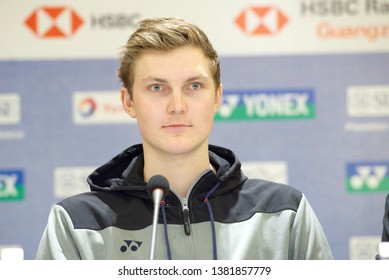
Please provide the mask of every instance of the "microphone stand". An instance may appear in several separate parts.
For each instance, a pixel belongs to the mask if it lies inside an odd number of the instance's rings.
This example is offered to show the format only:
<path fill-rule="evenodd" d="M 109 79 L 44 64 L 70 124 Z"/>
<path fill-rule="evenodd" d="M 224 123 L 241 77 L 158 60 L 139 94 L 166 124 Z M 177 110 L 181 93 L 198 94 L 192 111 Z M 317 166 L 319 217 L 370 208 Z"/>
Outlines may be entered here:
<path fill-rule="evenodd" d="M 159 209 L 160 203 L 162 199 L 164 193 L 162 189 L 156 188 L 158 189 L 153 190 L 152 197 L 153 197 L 154 207 L 153 218 L 152 231 L 152 235 L 150 253 L 150 260 L 153 260 L 154 258 L 155 246 L 156 241 L 157 225 L 158 225 Z"/>
<path fill-rule="evenodd" d="M 169 191 L 169 183 L 166 178 L 161 175 L 153 175 L 150 179 L 147 185 L 147 191 L 150 197 L 152 198 L 154 206 L 153 216 L 152 231 L 152 235 L 150 251 L 150 260 L 154 260 L 154 255 L 156 239 L 157 228 L 158 224 L 159 210 L 160 204 L 163 198 L 166 196 Z"/>

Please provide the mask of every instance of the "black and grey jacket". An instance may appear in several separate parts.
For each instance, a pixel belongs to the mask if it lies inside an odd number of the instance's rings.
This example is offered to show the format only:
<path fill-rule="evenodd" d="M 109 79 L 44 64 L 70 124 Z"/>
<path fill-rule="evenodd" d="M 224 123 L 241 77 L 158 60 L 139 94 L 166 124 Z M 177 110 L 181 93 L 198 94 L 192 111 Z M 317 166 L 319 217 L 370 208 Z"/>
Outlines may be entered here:
<path fill-rule="evenodd" d="M 184 199 L 171 190 L 161 205 L 155 253 L 155 259 L 332 259 L 331 251 L 322 228 L 306 198 L 302 193 L 289 186 L 258 179 L 248 179 L 242 172 L 240 162 L 230 150 L 215 146 L 209 146 L 209 155 L 211 163 L 216 170 L 216 174 L 210 170 L 201 174 Z M 143 167 L 144 163 L 142 145 L 137 145 L 127 149 L 107 163 L 96 170 L 87 178 L 92 191 L 65 199 L 53 207 L 37 253 L 37 259 L 149 259 L 152 226 L 153 204 L 147 193 L 146 184 L 143 179 Z"/>

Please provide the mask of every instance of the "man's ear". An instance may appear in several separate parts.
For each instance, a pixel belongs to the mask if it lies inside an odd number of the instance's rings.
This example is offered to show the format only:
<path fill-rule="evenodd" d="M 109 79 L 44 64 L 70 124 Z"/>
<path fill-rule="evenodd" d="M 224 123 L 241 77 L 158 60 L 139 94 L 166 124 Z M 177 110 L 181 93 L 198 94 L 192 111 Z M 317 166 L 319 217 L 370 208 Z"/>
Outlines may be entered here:
<path fill-rule="evenodd" d="M 216 95 L 214 109 L 214 113 L 216 113 L 220 107 L 222 102 L 223 89 L 222 84 L 220 84 L 216 92 Z"/>
<path fill-rule="evenodd" d="M 129 93 L 126 87 L 122 87 L 121 90 L 121 98 L 122 104 L 124 111 L 128 113 L 132 118 L 136 118 L 136 113 L 133 102 Z"/>

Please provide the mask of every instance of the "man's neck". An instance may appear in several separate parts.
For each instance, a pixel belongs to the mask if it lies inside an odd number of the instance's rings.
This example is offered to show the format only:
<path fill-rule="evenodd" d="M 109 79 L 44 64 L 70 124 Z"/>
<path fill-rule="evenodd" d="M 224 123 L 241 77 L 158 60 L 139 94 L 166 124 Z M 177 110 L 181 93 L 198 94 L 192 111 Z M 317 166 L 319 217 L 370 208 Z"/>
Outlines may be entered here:
<path fill-rule="evenodd" d="M 157 174 L 165 176 L 169 182 L 171 188 L 182 197 L 186 196 L 188 191 L 202 172 L 210 168 L 208 149 L 204 151 L 196 151 L 188 155 L 168 155 L 168 156 L 150 152 L 146 149 L 144 152 L 145 161 L 144 172 L 145 181 L 148 181 L 152 176 Z"/>

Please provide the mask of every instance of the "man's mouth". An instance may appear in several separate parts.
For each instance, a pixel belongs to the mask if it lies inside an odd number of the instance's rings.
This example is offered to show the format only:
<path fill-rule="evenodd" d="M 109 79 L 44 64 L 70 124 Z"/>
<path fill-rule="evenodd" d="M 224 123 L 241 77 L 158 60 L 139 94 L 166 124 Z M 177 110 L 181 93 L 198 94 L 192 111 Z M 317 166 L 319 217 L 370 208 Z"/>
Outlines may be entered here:
<path fill-rule="evenodd" d="M 178 129 L 183 128 L 188 128 L 192 126 L 193 125 L 182 123 L 170 123 L 172 124 L 163 125 L 162 128 Z"/>

